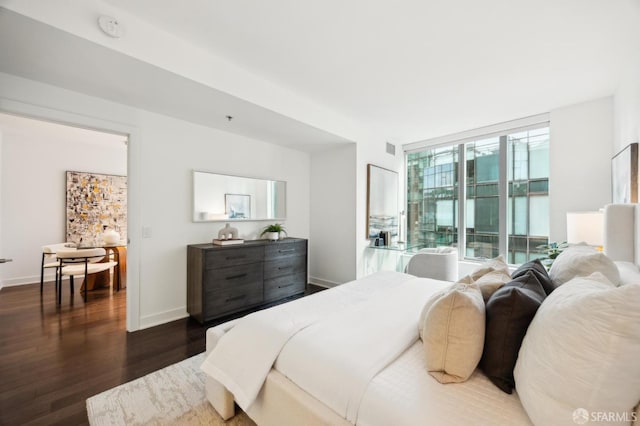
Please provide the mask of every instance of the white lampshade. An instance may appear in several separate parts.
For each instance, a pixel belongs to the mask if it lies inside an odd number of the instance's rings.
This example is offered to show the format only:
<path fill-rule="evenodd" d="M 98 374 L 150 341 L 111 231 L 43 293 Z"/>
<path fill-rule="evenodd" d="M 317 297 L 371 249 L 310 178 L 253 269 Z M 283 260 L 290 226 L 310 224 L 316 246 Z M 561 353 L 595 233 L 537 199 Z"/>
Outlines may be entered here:
<path fill-rule="evenodd" d="M 584 243 L 594 246 L 603 246 L 604 213 L 600 211 L 593 211 L 591 212 L 567 212 L 567 241 L 569 244 Z"/>

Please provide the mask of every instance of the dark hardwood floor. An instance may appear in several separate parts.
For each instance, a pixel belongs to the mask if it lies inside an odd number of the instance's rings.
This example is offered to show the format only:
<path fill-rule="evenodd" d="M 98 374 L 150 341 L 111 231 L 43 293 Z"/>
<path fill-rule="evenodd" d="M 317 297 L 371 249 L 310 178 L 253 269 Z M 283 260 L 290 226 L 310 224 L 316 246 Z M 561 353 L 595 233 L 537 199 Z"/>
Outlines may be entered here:
<path fill-rule="evenodd" d="M 205 350 L 205 333 L 207 328 L 232 318 L 228 317 L 204 326 L 189 318 L 132 333 L 126 333 L 126 290 L 114 293 L 106 289 L 91 292 L 86 306 L 78 290 L 71 298 L 66 280 L 63 286 L 62 304 L 58 307 L 55 302 L 53 284 L 45 284 L 44 297 L 40 297 L 39 284 L 5 288 L 0 291 L 0 425 L 67 425 L 88 424 L 85 401 L 91 396 L 197 354 Z M 310 285 L 308 294 L 322 289 Z"/>

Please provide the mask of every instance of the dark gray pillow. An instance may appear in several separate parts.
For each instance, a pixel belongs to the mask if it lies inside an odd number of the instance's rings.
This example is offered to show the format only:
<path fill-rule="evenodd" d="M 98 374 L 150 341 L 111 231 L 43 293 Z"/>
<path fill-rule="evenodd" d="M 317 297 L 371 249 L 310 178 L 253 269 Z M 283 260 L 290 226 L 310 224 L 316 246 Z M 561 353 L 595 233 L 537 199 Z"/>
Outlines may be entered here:
<path fill-rule="evenodd" d="M 539 259 L 536 259 L 523 264 L 511 274 L 512 280 L 520 277 L 527 273 L 528 271 L 532 271 L 544 289 L 546 295 L 549 295 L 557 286 L 553 282 L 549 276 L 545 267 L 544 267 Z"/>
<path fill-rule="evenodd" d="M 521 345 L 529 325 L 546 296 L 545 290 L 533 271 L 527 271 L 525 274 L 506 284 L 492 295 L 486 305 L 486 323 L 485 340 L 483 354 L 479 365 L 489 379 L 498 387 L 505 392 L 510 394 L 515 386 L 513 372 Z"/>

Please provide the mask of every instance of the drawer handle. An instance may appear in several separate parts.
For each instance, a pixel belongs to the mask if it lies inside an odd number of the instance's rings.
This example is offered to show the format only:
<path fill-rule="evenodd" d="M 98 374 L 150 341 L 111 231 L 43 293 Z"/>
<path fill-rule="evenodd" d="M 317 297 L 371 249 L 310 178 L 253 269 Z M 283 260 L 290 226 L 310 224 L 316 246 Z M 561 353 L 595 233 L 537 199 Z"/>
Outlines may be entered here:
<path fill-rule="evenodd" d="M 291 283 L 289 284 L 278 286 L 279 290 L 281 288 L 291 287 L 289 286 L 294 286 L 295 284 L 296 283 Z"/>
<path fill-rule="evenodd" d="M 294 252 L 296 250 L 294 249 L 280 249 L 279 252 L 280 253 Z"/>
<path fill-rule="evenodd" d="M 248 273 L 245 273 L 241 274 L 235 275 L 227 277 L 226 276 L 226 280 L 232 280 L 242 278 L 248 275 L 246 274 Z"/>
<path fill-rule="evenodd" d="M 283 270 L 291 269 L 293 267 L 289 266 L 285 266 L 287 267 L 278 267 L 278 270 L 282 271 Z"/>
<path fill-rule="evenodd" d="M 227 255 L 226 260 L 235 260 L 242 259 L 246 258 L 246 255 L 242 255 L 238 256 L 228 256 Z"/>
<path fill-rule="evenodd" d="M 243 294 L 244 295 L 241 295 L 233 297 L 226 299 L 226 302 L 229 302 L 243 299 L 247 296 Z"/>

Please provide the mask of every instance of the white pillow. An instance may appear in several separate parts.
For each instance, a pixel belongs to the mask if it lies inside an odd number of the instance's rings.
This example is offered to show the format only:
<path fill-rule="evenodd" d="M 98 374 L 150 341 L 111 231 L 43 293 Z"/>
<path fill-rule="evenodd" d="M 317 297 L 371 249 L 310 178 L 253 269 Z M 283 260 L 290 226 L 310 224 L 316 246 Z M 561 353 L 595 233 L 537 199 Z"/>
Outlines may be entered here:
<path fill-rule="evenodd" d="M 618 286 L 620 282 L 620 275 L 618 269 L 612 260 L 603 253 L 590 246 L 577 245 L 579 246 L 572 246 L 562 252 L 554 261 L 549 271 L 549 275 L 554 284 L 558 286 L 567 282 L 576 277 L 585 277 L 590 275 L 595 272 L 601 272 L 609 281 Z"/>
<path fill-rule="evenodd" d="M 530 325 L 520 350 L 514 373 L 516 388 L 522 404 L 533 423 L 537 425 L 575 425 L 573 419 L 574 413 L 619 413 L 627 418 L 626 425 L 632 420 L 632 410 L 640 398 L 640 285 L 631 284 L 615 288 L 601 273 L 595 273 L 587 277 L 578 277 L 559 287 L 545 299 Z"/>
<path fill-rule="evenodd" d="M 617 267 L 620 274 L 620 285 L 631 284 L 640 284 L 640 271 L 637 265 L 631 262 L 621 261 L 617 261 L 613 263 L 615 263 Z"/>

